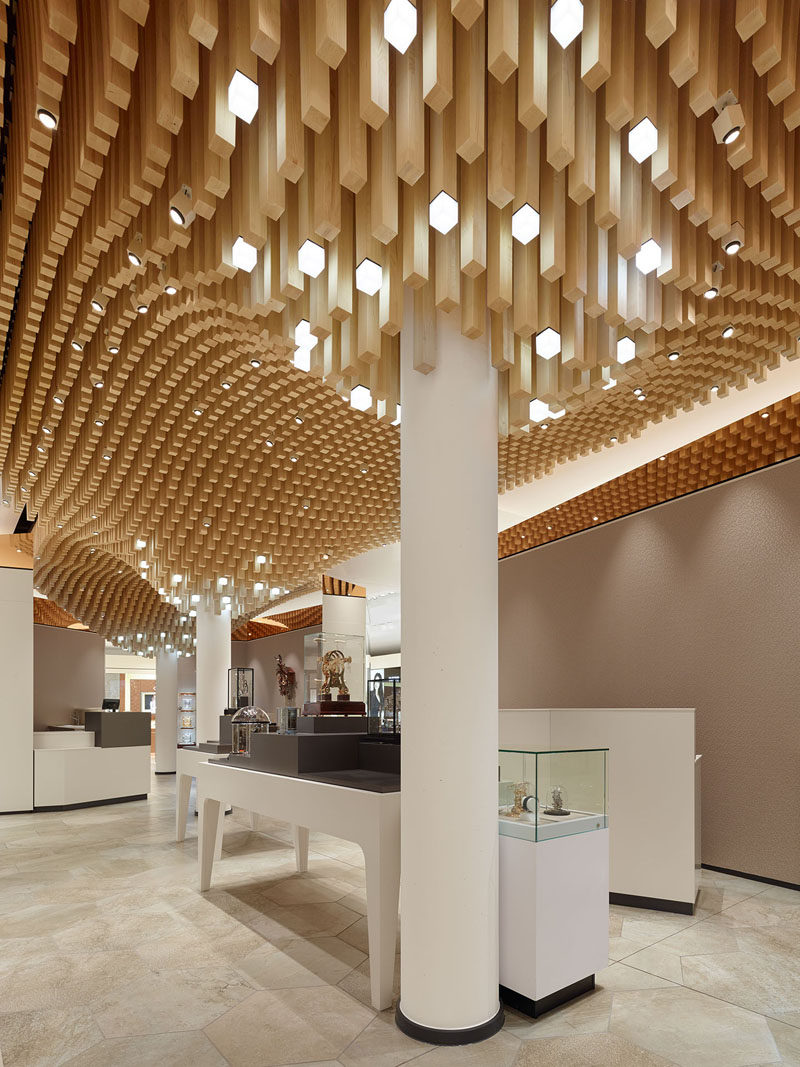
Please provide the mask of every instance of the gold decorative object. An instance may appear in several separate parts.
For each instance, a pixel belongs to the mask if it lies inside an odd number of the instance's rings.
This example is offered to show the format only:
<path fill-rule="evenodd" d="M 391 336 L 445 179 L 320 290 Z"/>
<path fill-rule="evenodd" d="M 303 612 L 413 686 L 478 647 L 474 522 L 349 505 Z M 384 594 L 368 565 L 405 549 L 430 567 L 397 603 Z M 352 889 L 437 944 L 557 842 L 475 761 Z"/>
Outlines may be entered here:
<path fill-rule="evenodd" d="M 518 818 L 523 814 L 525 810 L 523 806 L 523 799 L 530 794 L 530 786 L 528 782 L 521 782 L 514 785 L 514 803 L 512 808 L 506 813 L 509 817 Z"/>
<path fill-rule="evenodd" d="M 333 649 L 324 653 L 318 660 L 318 666 L 322 675 L 320 693 L 320 699 L 331 699 L 331 689 L 337 689 L 339 699 L 348 699 L 350 694 L 345 680 L 344 673 L 345 664 L 352 664 L 352 657 L 346 656 L 340 649 Z"/>

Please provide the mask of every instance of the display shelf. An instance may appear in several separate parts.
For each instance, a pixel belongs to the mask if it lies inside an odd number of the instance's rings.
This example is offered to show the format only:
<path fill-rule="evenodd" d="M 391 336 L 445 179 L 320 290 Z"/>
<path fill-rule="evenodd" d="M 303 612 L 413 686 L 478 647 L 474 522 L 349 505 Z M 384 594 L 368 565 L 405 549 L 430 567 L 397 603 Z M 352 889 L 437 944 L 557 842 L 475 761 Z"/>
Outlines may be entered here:
<path fill-rule="evenodd" d="M 177 724 L 177 748 L 192 747 L 196 745 L 196 693 L 187 691 L 178 694 Z"/>

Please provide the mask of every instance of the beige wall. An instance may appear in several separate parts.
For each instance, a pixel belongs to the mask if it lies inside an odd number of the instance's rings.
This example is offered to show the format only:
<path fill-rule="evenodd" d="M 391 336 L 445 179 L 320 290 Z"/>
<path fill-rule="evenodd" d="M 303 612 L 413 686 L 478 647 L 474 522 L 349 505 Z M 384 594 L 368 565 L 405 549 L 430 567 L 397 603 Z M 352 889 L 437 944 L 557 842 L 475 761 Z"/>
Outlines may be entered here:
<path fill-rule="evenodd" d="M 69 723 L 73 709 L 77 707 L 100 707 L 104 694 L 105 656 L 103 638 L 95 633 L 37 624 L 34 628 L 34 729 L 46 730 L 48 726 Z"/>
<path fill-rule="evenodd" d="M 301 706 L 303 701 L 303 639 L 305 634 L 319 633 L 319 625 L 249 641 L 232 641 L 232 666 L 252 666 L 254 670 L 254 691 L 256 704 L 264 708 L 271 713 L 277 708 L 286 705 L 286 699 L 280 695 L 275 674 L 275 656 L 281 654 L 285 664 L 295 670 L 297 684 L 294 700 L 295 706 Z"/>
<path fill-rule="evenodd" d="M 696 748 L 702 755 L 702 860 L 706 863 L 800 884 L 800 523 L 800 460 L 791 461 L 500 562 L 500 707 L 697 707 Z"/>

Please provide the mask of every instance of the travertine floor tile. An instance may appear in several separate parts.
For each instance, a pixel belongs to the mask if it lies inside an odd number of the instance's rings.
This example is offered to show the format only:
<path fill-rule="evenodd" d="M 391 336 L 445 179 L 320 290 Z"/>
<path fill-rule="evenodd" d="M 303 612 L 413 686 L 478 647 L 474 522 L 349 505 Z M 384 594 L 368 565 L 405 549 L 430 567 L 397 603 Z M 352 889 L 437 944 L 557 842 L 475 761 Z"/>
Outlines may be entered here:
<path fill-rule="evenodd" d="M 524 1044 L 513 1067 L 583 1067 L 590 1064 L 599 1067 L 667 1067 L 673 1062 L 639 1047 L 616 1034 L 597 1034 L 532 1041 Z"/>
<path fill-rule="evenodd" d="M 206 1028 L 207 1035 L 233 1067 L 271 1067 L 335 1058 L 369 1025 L 375 1014 L 337 988 L 325 986 L 313 989 L 264 990 L 253 994 Z"/>
<path fill-rule="evenodd" d="M 380 1013 L 340 1055 L 340 1060 L 344 1067 L 396 1067 L 413 1061 L 433 1046 L 418 1042 L 404 1035 L 395 1025 L 393 1011 Z"/>
<path fill-rule="evenodd" d="M 298 939 L 284 944 L 278 949 L 266 942 L 239 961 L 238 966 L 254 983 L 263 988 L 286 988 L 323 985 L 336 985 L 365 960 L 365 954 L 335 937 L 324 937 L 314 940 Z"/>
<path fill-rule="evenodd" d="M 173 1033 L 104 1040 L 73 1058 L 63 1062 L 71 1067 L 150 1067 L 226 1067 L 227 1062 L 201 1030 L 179 1033 Z"/>
<path fill-rule="evenodd" d="M 80 1054 L 104 1037 L 87 1009 L 75 1010 L 54 1010 L 0 1013 L 0 1050 L 4 1067 L 52 1067 Z"/>

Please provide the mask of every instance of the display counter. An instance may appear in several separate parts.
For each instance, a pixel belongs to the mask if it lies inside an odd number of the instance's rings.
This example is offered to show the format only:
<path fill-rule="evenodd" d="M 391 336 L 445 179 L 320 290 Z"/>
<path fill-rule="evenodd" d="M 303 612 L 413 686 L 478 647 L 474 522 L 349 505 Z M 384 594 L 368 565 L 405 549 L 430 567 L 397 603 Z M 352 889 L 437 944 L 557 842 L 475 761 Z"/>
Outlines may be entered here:
<path fill-rule="evenodd" d="M 84 717 L 89 728 L 54 729 L 34 732 L 34 810 L 52 810 L 146 798 L 149 791 L 150 779 L 150 715 L 146 713 L 120 713 L 87 710 Z"/>

